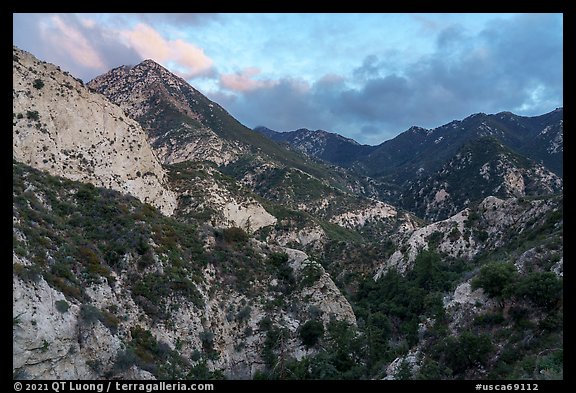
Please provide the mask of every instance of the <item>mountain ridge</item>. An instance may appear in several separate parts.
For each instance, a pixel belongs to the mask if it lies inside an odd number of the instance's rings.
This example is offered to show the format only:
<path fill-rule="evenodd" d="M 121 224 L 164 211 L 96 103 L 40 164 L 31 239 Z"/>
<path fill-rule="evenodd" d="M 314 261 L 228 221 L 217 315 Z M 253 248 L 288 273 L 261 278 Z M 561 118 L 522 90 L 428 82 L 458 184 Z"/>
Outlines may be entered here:
<path fill-rule="evenodd" d="M 446 172 L 457 156 L 469 144 L 487 137 L 493 138 L 512 154 L 524 156 L 532 162 L 522 164 L 535 167 L 524 175 L 524 183 L 534 185 L 521 192 L 527 195 L 544 195 L 550 192 L 557 192 L 562 189 L 561 177 L 563 172 L 562 158 L 563 124 L 563 108 L 557 108 L 549 113 L 532 117 L 517 116 L 509 112 L 502 112 L 491 115 L 477 113 L 460 120 L 455 120 L 436 128 L 430 129 L 414 126 L 394 138 L 375 146 L 363 146 L 359 151 L 355 143 L 335 134 L 304 130 L 281 133 L 261 128 L 257 130 L 277 141 L 281 141 L 306 154 L 347 168 L 357 175 L 367 176 L 371 196 L 411 211 L 428 220 L 444 219 L 465 207 L 465 201 L 477 201 L 486 196 L 481 193 L 470 194 L 469 188 L 462 187 L 458 189 L 458 182 L 450 184 L 456 198 L 461 200 L 446 210 L 433 201 L 438 198 L 425 197 L 427 205 L 423 205 L 414 195 L 422 195 L 423 189 L 434 189 L 438 192 L 444 192 L 438 183 L 441 172 Z M 503 197 L 514 195 L 505 187 L 493 188 L 496 196 Z M 485 174 L 480 170 L 467 173 L 477 182 L 483 183 Z M 487 166 L 490 160 L 498 160 L 497 148 L 491 157 L 484 157 Z M 326 142 L 321 139 L 325 135 L 330 135 L 331 149 L 326 149 Z M 345 160 L 329 151 L 345 151 Z"/>
<path fill-rule="evenodd" d="M 120 106 L 81 87 L 82 83 L 57 69 L 31 58 L 24 69 L 15 50 L 13 71 L 23 85 L 14 84 L 13 149 L 23 144 L 37 155 L 15 153 L 13 159 L 13 379 L 433 379 L 563 379 L 563 200 L 561 179 L 497 138 L 492 123 L 482 124 L 483 114 L 468 120 L 485 134 L 456 147 L 446 160 L 431 162 L 406 183 L 392 183 L 393 177 L 370 178 L 357 173 L 360 168 L 344 169 L 287 149 L 246 128 L 182 80 L 152 61 L 106 74 L 90 86 L 103 88 Z M 168 213 L 146 203 L 146 189 L 129 189 L 136 154 L 147 151 L 159 182 L 147 186 L 172 192 L 175 208 Z M 543 151 L 562 152 L 562 113 L 531 121 L 526 127 L 549 143 Z M 102 117 L 108 131 L 138 139 L 117 139 L 111 151 L 91 142 L 99 137 Z M 438 140 L 431 130 L 414 127 L 404 137 Z M 398 180 L 419 163 L 404 152 Z M 82 182 L 65 178 L 64 164 L 78 167 Z M 111 157 L 94 172 L 90 160 L 107 151 Z M 425 220 L 389 200 L 404 201 Z M 117 192 L 107 179 L 117 181 Z"/>

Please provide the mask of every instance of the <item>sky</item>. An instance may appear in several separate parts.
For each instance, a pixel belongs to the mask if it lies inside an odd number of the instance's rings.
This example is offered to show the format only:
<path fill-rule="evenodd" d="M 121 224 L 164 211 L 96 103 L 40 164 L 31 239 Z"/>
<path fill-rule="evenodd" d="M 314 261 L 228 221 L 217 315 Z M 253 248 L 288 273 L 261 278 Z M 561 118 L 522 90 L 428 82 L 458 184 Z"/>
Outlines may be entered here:
<path fill-rule="evenodd" d="M 112 68 L 122 65 L 135 65 L 145 59 L 152 59 L 183 78 L 250 128 L 264 126 L 281 132 L 302 128 L 327 130 L 352 138 L 361 143 L 375 145 L 392 138 L 412 126 L 433 128 L 478 112 L 491 113 L 507 111 L 526 116 L 541 115 L 563 105 L 563 14 L 377 14 L 132 14 L 13 14 L 13 44 L 41 59 L 55 64 L 86 82 Z"/>

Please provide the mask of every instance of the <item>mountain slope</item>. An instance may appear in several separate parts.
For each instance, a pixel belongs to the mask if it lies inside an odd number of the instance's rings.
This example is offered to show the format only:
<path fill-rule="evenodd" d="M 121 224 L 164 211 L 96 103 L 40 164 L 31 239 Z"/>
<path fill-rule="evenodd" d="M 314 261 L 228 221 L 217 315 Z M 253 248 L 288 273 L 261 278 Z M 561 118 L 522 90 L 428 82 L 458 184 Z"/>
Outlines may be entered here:
<path fill-rule="evenodd" d="M 522 117 L 507 112 L 491 115 L 481 113 L 470 116 L 461 121 L 454 121 L 440 127 L 429 129 L 413 127 L 391 140 L 385 142 L 367 157 L 358 160 L 368 176 L 393 180 L 398 183 L 411 178 L 412 174 L 422 170 L 425 172 L 438 170 L 443 163 L 450 158 L 466 143 L 481 137 L 492 136 L 511 149 L 544 164 L 561 176 L 562 148 L 556 143 L 562 140 L 562 123 L 563 109 L 561 108 L 547 114 L 536 117 Z M 534 148 L 546 127 L 551 127 L 544 134 L 549 138 L 545 152 Z"/>
<path fill-rule="evenodd" d="M 141 123 L 161 158 L 165 182 L 175 193 L 176 208 L 170 217 L 129 195 L 98 186 L 102 177 L 83 175 L 84 183 L 65 179 L 13 160 L 13 374 L 15 379 L 213 379 L 546 379 L 563 377 L 563 199 L 561 195 L 525 195 L 557 192 L 558 178 L 502 141 L 487 122 L 481 135 L 454 147 L 450 155 L 401 181 L 402 171 L 429 156 L 398 163 L 400 177 L 389 176 L 373 179 L 307 159 L 297 151 L 289 151 L 242 126 L 183 81 L 151 61 L 134 67 L 116 70 L 98 80 Z M 65 94 L 46 94 L 60 129 L 66 130 L 70 141 L 51 144 L 54 156 L 70 154 L 68 144 L 87 154 L 100 154 L 100 145 L 86 147 L 83 136 L 64 122 L 88 124 L 97 136 L 101 112 L 92 106 L 93 101 L 112 105 L 100 95 L 86 93 L 79 86 L 75 102 Z M 560 148 L 561 114 L 552 113 L 531 124 L 533 133 Z M 14 135 L 28 132 L 25 146 L 28 151 L 43 151 L 41 135 L 35 135 L 34 113 L 28 114 L 31 131 L 14 112 Z M 131 181 L 113 173 L 129 169 L 124 157 L 134 158 L 127 142 L 116 151 L 120 164 L 107 166 L 101 175 L 114 178 L 122 191 Z M 448 218 L 427 224 L 408 212 L 377 199 L 354 194 L 361 191 L 366 195 L 404 199 L 432 221 L 444 214 Z M 27 79 L 38 93 L 14 90 L 15 100 L 22 93 L 41 103 L 48 83 Z M 413 129 L 423 148 L 429 148 L 428 130 Z M 43 63 L 35 62 L 26 71 L 41 74 Z M 518 135 L 509 138 L 519 148 L 527 148 Z M 17 55 L 12 66 L 24 74 Z M 557 124 L 545 131 L 549 119 Z M 502 199 L 487 195 L 501 192 Z"/>
<path fill-rule="evenodd" d="M 151 145 L 167 166 L 187 162 L 206 162 L 217 165 L 218 172 L 231 177 L 260 197 L 276 205 L 280 204 L 290 209 L 304 211 L 323 221 L 323 225 L 330 222 L 338 215 L 351 211 L 361 211 L 370 205 L 377 210 L 382 202 L 356 196 L 351 190 L 356 189 L 359 181 L 343 170 L 309 160 L 303 154 L 285 149 L 262 135 L 243 126 L 216 103 L 211 101 L 183 80 L 151 60 L 147 60 L 133 67 L 120 67 L 96 78 L 87 85 L 100 92 L 122 107 L 147 130 Z M 378 228 L 371 232 L 382 234 L 396 226 L 396 221 L 405 219 L 403 214 L 393 214 L 371 220 Z M 307 227 L 306 231 L 322 233 L 325 229 Z M 305 229 L 299 226 L 298 231 Z"/>
<path fill-rule="evenodd" d="M 139 124 L 126 116 L 123 110 L 100 95 L 91 93 L 82 83 L 53 65 L 40 61 L 30 54 L 13 47 L 13 158 L 56 175 L 91 183 L 128 193 L 157 207 L 166 214 L 171 214 L 177 204 L 174 193 L 168 189 L 166 173 L 148 144 L 146 136 Z"/>
<path fill-rule="evenodd" d="M 250 378 L 277 357 L 318 352 L 303 346 L 297 329 L 311 318 L 327 325 L 337 320 L 353 325 L 356 321 L 351 307 L 322 267 L 300 251 L 265 244 L 249 238 L 239 230 L 199 231 L 195 227 L 165 216 L 134 198 L 109 190 L 48 175 L 20 163 L 13 162 L 14 225 L 13 230 L 13 316 L 14 376 L 19 379 L 94 379 L 98 378 L 149 379 Z M 270 347 L 267 343 L 279 331 L 284 336 L 283 345 Z"/>
<path fill-rule="evenodd" d="M 283 142 L 308 156 L 315 157 L 330 163 L 344 167 L 348 167 L 360 157 L 368 155 L 377 148 L 375 146 L 361 145 L 355 141 L 337 134 L 319 130 L 314 131 L 306 129 L 300 129 L 295 131 L 285 132 L 277 132 L 264 127 L 257 127 L 254 130 L 277 142 Z"/>
<path fill-rule="evenodd" d="M 481 137 L 466 144 L 436 172 L 413 180 L 398 199 L 403 207 L 430 221 L 435 221 L 454 214 L 467 206 L 470 202 L 477 201 L 490 195 L 502 198 L 554 194 L 562 191 L 562 179 L 531 160 L 513 152 L 494 137 Z"/>

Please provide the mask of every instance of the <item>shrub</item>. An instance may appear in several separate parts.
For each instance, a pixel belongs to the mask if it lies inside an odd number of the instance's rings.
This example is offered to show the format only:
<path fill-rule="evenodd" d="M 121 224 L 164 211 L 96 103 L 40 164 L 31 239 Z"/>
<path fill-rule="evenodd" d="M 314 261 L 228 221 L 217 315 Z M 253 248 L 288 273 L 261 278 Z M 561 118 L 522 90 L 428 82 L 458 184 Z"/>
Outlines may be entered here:
<path fill-rule="evenodd" d="M 228 243 L 244 243 L 248 240 L 248 236 L 247 234 L 243 229 L 235 227 L 231 227 L 233 228 L 227 228 L 222 231 L 222 233 L 224 240 Z"/>
<path fill-rule="evenodd" d="M 474 325 L 483 326 L 492 326 L 497 325 L 502 323 L 506 320 L 505 319 L 501 313 L 486 313 L 488 314 L 478 315 L 474 320 Z"/>
<path fill-rule="evenodd" d="M 515 266 L 510 263 L 496 263 L 490 263 L 482 267 L 478 276 L 472 280 L 472 288 L 475 289 L 481 287 L 490 297 L 496 297 L 501 299 L 508 294 L 514 284 L 517 274 Z"/>
<path fill-rule="evenodd" d="M 42 276 L 42 271 L 40 267 L 36 265 L 27 266 L 17 263 L 13 263 L 13 273 L 20 277 L 23 281 L 28 282 L 39 282 Z"/>
<path fill-rule="evenodd" d="M 314 285 L 314 283 L 320 279 L 322 275 L 321 269 L 315 264 L 310 263 L 306 264 L 302 270 L 302 276 L 301 285 L 304 287 L 308 287 Z"/>
<path fill-rule="evenodd" d="M 560 301 L 562 294 L 562 282 L 553 272 L 534 272 L 527 275 L 518 285 L 516 291 L 516 295 L 523 296 L 529 300 L 535 305 L 544 309 L 552 309 Z"/>
<path fill-rule="evenodd" d="M 101 311 L 97 308 L 91 305 L 87 304 L 83 304 L 81 307 L 80 312 L 80 316 L 82 320 L 86 323 L 93 323 L 101 319 L 102 317 Z"/>
<path fill-rule="evenodd" d="M 213 350 L 214 340 L 214 333 L 213 333 L 209 331 L 204 331 L 200 333 L 199 337 L 202 344 L 203 349 L 207 352 L 211 352 Z"/>
<path fill-rule="evenodd" d="M 65 300 L 59 300 L 55 302 L 55 306 L 57 310 L 61 313 L 65 313 L 69 310 L 70 306 L 68 302 Z"/>
<path fill-rule="evenodd" d="M 456 227 L 454 227 L 451 231 L 449 235 L 449 239 L 453 242 L 457 241 L 460 238 L 461 234 L 458 228 Z"/>
<path fill-rule="evenodd" d="M 118 326 L 120 322 L 118 318 L 112 313 L 104 310 L 101 313 L 100 319 L 103 324 L 107 327 L 112 334 L 116 334 L 118 329 Z"/>
<path fill-rule="evenodd" d="M 40 117 L 38 111 L 27 111 L 26 115 L 27 119 L 37 121 L 41 118 Z"/>
<path fill-rule="evenodd" d="M 33 83 L 33 87 L 37 89 L 42 89 L 40 88 L 44 87 L 44 82 L 40 79 L 35 79 Z"/>
<path fill-rule="evenodd" d="M 470 368 L 480 365 L 485 365 L 489 359 L 489 355 L 493 352 L 493 346 L 488 335 L 484 334 L 476 335 L 470 332 L 464 332 L 459 338 L 449 337 L 445 340 L 445 345 L 443 349 L 443 353 L 445 358 L 445 363 L 452 369 L 454 373 L 460 373 Z"/>
<path fill-rule="evenodd" d="M 240 310 L 237 315 L 237 320 L 240 322 L 244 322 L 248 320 L 250 318 L 251 312 L 252 311 L 250 306 L 246 306 Z"/>
<path fill-rule="evenodd" d="M 427 239 L 430 248 L 434 248 L 438 246 L 443 239 L 443 233 L 439 231 L 435 231 L 429 235 Z"/>
<path fill-rule="evenodd" d="M 317 320 L 309 320 L 302 325 L 299 331 L 299 335 L 303 344 L 307 347 L 311 347 L 317 344 L 319 340 L 324 334 L 324 327 L 322 322 Z"/>
<path fill-rule="evenodd" d="M 118 372 L 122 372 L 127 370 L 134 365 L 138 363 L 138 358 L 134 352 L 131 348 L 126 350 L 118 353 L 113 368 L 114 371 Z"/>

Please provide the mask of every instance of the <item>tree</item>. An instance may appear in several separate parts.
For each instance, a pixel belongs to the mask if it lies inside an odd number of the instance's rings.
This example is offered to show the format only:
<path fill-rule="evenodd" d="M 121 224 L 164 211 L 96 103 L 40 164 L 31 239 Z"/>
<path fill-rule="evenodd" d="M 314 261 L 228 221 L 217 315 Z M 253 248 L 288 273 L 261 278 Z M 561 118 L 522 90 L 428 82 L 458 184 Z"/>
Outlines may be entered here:
<path fill-rule="evenodd" d="M 511 293 L 511 290 L 517 278 L 517 272 L 515 266 L 510 263 L 502 263 L 496 262 L 494 263 L 490 263 L 482 267 L 479 274 L 472 282 L 472 288 L 475 289 L 481 287 L 489 296 L 498 298 L 502 301 L 505 296 Z"/>
<path fill-rule="evenodd" d="M 429 291 L 436 290 L 444 290 L 442 273 L 439 266 L 441 261 L 440 255 L 434 252 L 426 250 L 422 250 L 417 256 L 414 264 L 413 273 L 415 277 L 415 281 L 418 287 Z"/>
<path fill-rule="evenodd" d="M 324 327 L 322 322 L 317 320 L 309 320 L 304 323 L 300 329 L 299 334 L 303 344 L 307 347 L 311 347 L 317 344 L 319 340 L 324 334 Z"/>
<path fill-rule="evenodd" d="M 562 282 L 553 272 L 533 272 L 526 276 L 518 285 L 516 292 L 517 295 L 526 297 L 528 299 L 537 306 L 548 310 L 552 309 L 562 297 Z"/>
<path fill-rule="evenodd" d="M 489 355 L 493 352 L 493 346 L 489 337 L 485 334 L 476 335 L 468 331 L 464 333 L 457 339 L 449 336 L 444 343 L 443 353 L 446 365 L 450 367 L 455 374 L 461 373 L 472 367 L 480 365 L 485 365 L 489 359 Z"/>

